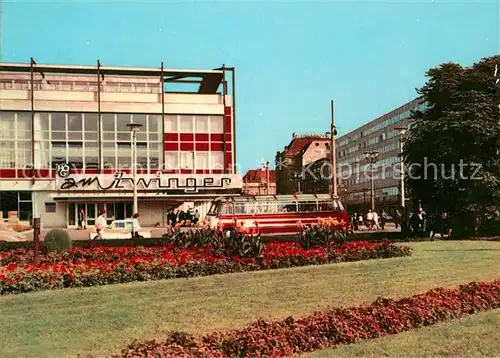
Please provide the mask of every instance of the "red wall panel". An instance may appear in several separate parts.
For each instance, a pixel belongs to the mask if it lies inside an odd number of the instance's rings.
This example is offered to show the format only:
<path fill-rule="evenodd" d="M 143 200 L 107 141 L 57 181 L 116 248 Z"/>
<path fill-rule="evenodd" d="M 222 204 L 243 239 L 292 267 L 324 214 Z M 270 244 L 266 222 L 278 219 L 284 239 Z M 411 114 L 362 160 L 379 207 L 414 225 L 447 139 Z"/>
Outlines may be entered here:
<path fill-rule="evenodd" d="M 224 150 L 223 145 L 223 143 L 213 142 L 210 145 L 210 150 L 213 151 L 222 151 Z"/>
<path fill-rule="evenodd" d="M 198 141 L 203 141 L 208 142 L 209 140 L 209 134 L 207 133 L 199 133 L 195 134 L 195 139 L 198 143 Z"/>
<path fill-rule="evenodd" d="M 213 142 L 222 142 L 223 140 L 223 134 L 210 134 L 210 140 Z"/>
<path fill-rule="evenodd" d="M 165 142 L 164 145 L 164 150 L 167 151 L 177 151 L 179 150 L 179 146 L 177 142 Z"/>
<path fill-rule="evenodd" d="M 195 143 L 195 150 L 198 151 L 208 151 L 210 150 L 209 143 L 207 142 L 199 142 Z"/>
<path fill-rule="evenodd" d="M 164 133 L 164 141 L 166 142 L 170 141 L 177 142 L 179 139 L 179 134 L 177 133 Z"/>
<path fill-rule="evenodd" d="M 192 142 L 181 142 L 180 145 L 180 150 L 183 151 L 193 151 L 194 149 L 194 143 Z"/>
<path fill-rule="evenodd" d="M 194 141 L 194 134 L 192 133 L 180 133 L 180 140 L 181 142 L 186 141 Z"/>
<path fill-rule="evenodd" d="M 226 133 L 231 133 L 232 131 L 232 119 L 230 115 L 226 115 L 224 118 L 225 122 L 225 125 Z"/>

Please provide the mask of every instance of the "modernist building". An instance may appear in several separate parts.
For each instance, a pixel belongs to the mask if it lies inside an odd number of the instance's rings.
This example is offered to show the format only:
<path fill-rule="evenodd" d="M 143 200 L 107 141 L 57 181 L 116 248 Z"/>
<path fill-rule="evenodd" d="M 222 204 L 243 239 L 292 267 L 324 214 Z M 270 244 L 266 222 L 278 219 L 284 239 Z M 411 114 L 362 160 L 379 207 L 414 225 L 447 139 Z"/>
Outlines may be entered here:
<path fill-rule="evenodd" d="M 318 193 L 324 191 L 318 191 L 318 187 L 315 182 L 310 180 L 308 176 L 308 168 L 315 162 L 321 159 L 328 158 L 330 154 L 330 143 L 329 134 L 306 134 L 298 135 L 293 132 L 291 142 L 286 146 L 282 152 L 277 152 L 275 160 L 276 162 L 276 176 L 277 194 L 283 194 L 306 193 Z M 323 193 L 328 193 L 328 189 Z"/>
<path fill-rule="evenodd" d="M 276 171 L 269 168 L 269 166 L 258 169 L 252 169 L 247 172 L 243 177 L 243 193 L 247 195 L 276 195 Z"/>
<path fill-rule="evenodd" d="M 372 170 L 365 156 L 365 152 L 377 152 L 378 156 L 373 169 L 375 202 L 378 210 L 384 209 L 392 213 L 400 202 L 400 175 L 401 171 L 400 142 L 401 138 L 395 128 L 404 128 L 409 129 L 412 123 L 411 112 L 415 110 L 425 110 L 426 104 L 420 99 L 416 99 L 336 139 L 337 163 L 337 171 L 339 187 L 339 195 L 343 196 L 349 210 L 360 210 L 365 211 L 371 206 L 371 176 Z"/>
<path fill-rule="evenodd" d="M 138 206 L 142 225 L 165 225 L 166 211 L 183 203 L 189 206 L 196 206 L 203 215 L 210 199 L 224 195 L 239 195 L 242 189 L 242 177 L 235 171 L 235 105 L 234 68 L 222 68 L 206 70 L 186 70 L 159 68 L 131 68 L 102 66 L 98 61 L 96 66 L 69 66 L 36 64 L 32 59 L 31 63 L 0 63 L 0 211 L 5 219 L 8 212 L 17 211 L 20 220 L 29 220 L 36 211 L 45 227 L 71 227 L 77 225 L 77 212 L 85 210 L 88 225 L 93 225 L 99 210 L 106 209 L 108 220 L 132 216 L 133 172 L 137 173 L 135 184 L 138 191 Z M 131 123 L 140 125 L 136 145 L 132 145 Z M 133 171 L 133 151 L 136 147 L 137 171 Z M 182 86 L 190 87 L 181 91 Z"/>

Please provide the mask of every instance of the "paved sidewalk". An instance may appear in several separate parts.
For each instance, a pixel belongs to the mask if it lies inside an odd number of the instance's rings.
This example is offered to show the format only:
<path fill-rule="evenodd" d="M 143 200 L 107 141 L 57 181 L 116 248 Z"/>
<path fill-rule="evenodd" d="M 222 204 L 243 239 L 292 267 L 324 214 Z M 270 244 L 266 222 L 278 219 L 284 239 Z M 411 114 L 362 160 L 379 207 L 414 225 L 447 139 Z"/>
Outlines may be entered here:
<path fill-rule="evenodd" d="M 385 232 L 399 232 L 401 231 L 401 227 L 396 228 L 394 223 L 389 223 L 385 224 L 384 230 L 367 230 L 369 229 L 365 226 L 360 227 L 360 230 L 354 232 L 357 233 L 366 233 Z"/>

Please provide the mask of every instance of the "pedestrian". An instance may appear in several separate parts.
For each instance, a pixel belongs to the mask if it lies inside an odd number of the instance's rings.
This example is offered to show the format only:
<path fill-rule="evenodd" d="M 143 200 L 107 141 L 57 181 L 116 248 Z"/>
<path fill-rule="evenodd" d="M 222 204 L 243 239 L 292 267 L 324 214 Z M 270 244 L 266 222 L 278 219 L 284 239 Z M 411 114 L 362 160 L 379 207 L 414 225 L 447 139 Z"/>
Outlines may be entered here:
<path fill-rule="evenodd" d="M 356 231 L 360 230 L 359 229 L 358 223 L 359 225 L 358 219 L 359 217 L 357 213 L 354 213 L 354 214 L 351 219 L 352 221 L 353 230 Z"/>
<path fill-rule="evenodd" d="M 370 208 L 366 216 L 366 225 L 368 228 L 368 230 L 372 230 L 373 228 L 373 222 L 374 218 L 373 213 L 371 209 Z"/>
<path fill-rule="evenodd" d="M 385 229 L 385 225 L 388 219 L 387 213 L 386 213 L 384 209 L 381 214 L 381 229 L 383 230 Z"/>
<path fill-rule="evenodd" d="M 85 213 L 83 209 L 82 208 L 79 212 L 78 219 L 78 230 L 82 229 L 82 230 L 86 228 L 86 220 Z"/>
<path fill-rule="evenodd" d="M 104 210 L 100 210 L 102 211 L 99 211 L 99 215 L 97 219 L 96 220 L 95 224 L 97 235 L 95 239 L 97 239 L 104 240 L 103 235 L 107 224 Z"/>
<path fill-rule="evenodd" d="M 358 221 L 358 228 L 361 232 L 362 231 L 363 223 L 363 218 L 362 214 L 359 214 Z"/>
<path fill-rule="evenodd" d="M 373 211 L 373 223 L 375 230 L 379 230 L 380 229 L 379 222 L 379 216 L 377 212 L 375 211 Z"/>
<path fill-rule="evenodd" d="M 135 213 L 132 218 L 132 238 L 145 238 L 139 234 L 139 232 L 141 229 L 141 227 L 139 223 L 139 214 L 137 213 Z"/>
<path fill-rule="evenodd" d="M 397 229 L 401 223 L 402 219 L 402 213 L 400 209 L 396 209 L 395 218 L 395 228 Z"/>
<path fill-rule="evenodd" d="M 410 227 L 412 232 L 412 236 L 413 238 L 418 237 L 422 238 L 425 234 L 425 222 L 426 218 L 424 212 L 422 208 L 419 208 L 418 213 L 414 213 L 410 219 Z"/>
<path fill-rule="evenodd" d="M 194 214 L 193 224 L 196 225 L 194 226 L 198 225 L 200 217 L 200 214 L 197 209 Z"/>

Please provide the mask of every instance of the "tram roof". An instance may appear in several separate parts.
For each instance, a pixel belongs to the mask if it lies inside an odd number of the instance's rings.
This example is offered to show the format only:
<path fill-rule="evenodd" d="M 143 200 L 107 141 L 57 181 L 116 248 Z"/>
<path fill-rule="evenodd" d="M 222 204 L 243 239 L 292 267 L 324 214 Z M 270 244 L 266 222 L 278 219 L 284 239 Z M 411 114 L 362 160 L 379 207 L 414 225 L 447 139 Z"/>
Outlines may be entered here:
<path fill-rule="evenodd" d="M 271 195 L 251 196 L 225 197 L 220 197 L 216 199 L 216 201 L 235 202 L 259 202 L 282 201 L 311 201 L 324 200 L 339 199 L 339 197 L 329 194 L 297 194 L 295 195 Z"/>

